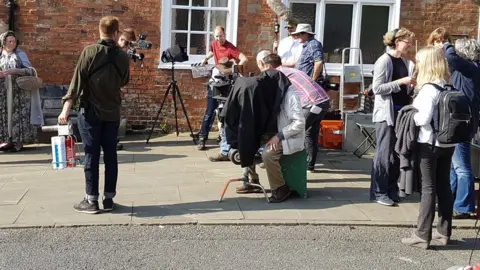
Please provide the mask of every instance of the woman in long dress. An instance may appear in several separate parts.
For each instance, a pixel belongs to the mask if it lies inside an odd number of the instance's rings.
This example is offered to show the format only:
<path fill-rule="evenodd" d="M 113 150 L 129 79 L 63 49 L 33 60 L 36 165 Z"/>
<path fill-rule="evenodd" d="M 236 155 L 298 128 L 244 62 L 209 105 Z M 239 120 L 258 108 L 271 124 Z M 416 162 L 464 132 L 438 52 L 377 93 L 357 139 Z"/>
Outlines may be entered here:
<path fill-rule="evenodd" d="M 35 104 L 32 111 L 32 91 L 27 91 L 20 88 L 16 83 L 16 79 L 21 76 L 33 76 L 35 72 L 25 52 L 18 48 L 18 40 L 14 32 L 10 31 L 0 34 L 0 45 L 2 49 L 0 57 L 0 151 L 20 151 L 24 144 L 37 142 L 37 127 L 34 125 L 42 125 L 43 119 L 39 104 Z M 33 100 L 38 103 L 40 102 L 38 94 Z"/>

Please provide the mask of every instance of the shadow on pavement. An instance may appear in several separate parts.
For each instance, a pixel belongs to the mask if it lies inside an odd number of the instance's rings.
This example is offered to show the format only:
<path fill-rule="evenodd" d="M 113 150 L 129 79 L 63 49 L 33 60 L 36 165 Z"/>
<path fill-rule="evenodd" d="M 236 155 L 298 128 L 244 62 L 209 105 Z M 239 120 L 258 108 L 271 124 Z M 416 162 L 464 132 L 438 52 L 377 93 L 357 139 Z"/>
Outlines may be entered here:
<path fill-rule="evenodd" d="M 225 196 L 222 202 L 215 200 L 192 202 L 172 202 L 167 204 L 157 205 L 140 205 L 136 206 L 135 202 L 131 210 L 132 217 L 143 218 L 154 218 L 178 216 L 239 211 L 245 212 L 293 210 L 319 210 L 333 208 L 337 208 L 344 205 L 353 205 L 352 201 L 369 203 L 369 188 L 345 188 L 327 187 L 325 188 L 312 188 L 308 189 L 309 197 L 305 199 L 300 198 L 296 195 L 292 195 L 288 200 L 281 203 L 267 203 L 265 199 L 261 194 L 257 197 L 246 197 L 251 195 L 247 195 L 244 197 L 231 197 Z M 124 214 L 129 213 L 127 204 L 118 209 L 111 214 Z M 352 197 L 352 193 L 357 195 Z M 351 199 L 346 198 L 351 197 Z"/>

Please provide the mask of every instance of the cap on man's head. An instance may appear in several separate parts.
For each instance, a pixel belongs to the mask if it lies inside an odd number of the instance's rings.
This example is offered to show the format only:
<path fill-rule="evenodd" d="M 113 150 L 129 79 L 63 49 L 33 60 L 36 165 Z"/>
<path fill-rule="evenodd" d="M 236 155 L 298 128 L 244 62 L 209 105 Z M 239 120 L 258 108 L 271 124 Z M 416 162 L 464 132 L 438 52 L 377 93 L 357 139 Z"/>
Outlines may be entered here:
<path fill-rule="evenodd" d="M 291 18 L 287 23 L 286 28 L 289 27 L 296 27 L 298 24 L 298 20 L 294 18 Z"/>

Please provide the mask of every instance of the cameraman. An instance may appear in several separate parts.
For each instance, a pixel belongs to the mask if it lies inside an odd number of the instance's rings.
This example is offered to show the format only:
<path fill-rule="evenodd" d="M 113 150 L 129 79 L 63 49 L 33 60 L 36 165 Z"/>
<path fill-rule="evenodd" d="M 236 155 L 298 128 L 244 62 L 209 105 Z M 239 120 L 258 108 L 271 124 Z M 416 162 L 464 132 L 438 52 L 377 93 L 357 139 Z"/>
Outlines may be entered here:
<path fill-rule="evenodd" d="M 58 119 L 60 124 L 66 124 L 72 106 L 80 98 L 80 109 L 78 115 L 78 126 L 85 150 L 85 163 L 86 197 L 79 203 L 74 205 L 74 211 L 92 214 L 100 213 L 98 201 L 99 191 L 99 163 L 101 148 L 103 148 L 105 168 L 105 183 L 103 205 L 104 211 L 112 211 L 114 206 L 113 199 L 115 197 L 118 173 L 118 165 L 116 147 L 116 141 L 119 127 L 121 102 L 120 89 L 129 82 L 129 59 L 127 53 L 117 47 L 117 42 L 119 35 L 119 21 L 117 17 L 107 16 L 101 19 L 99 25 L 100 41 L 96 44 L 88 46 L 83 50 L 78 61 L 67 95 L 63 97 L 64 107 Z"/>
<path fill-rule="evenodd" d="M 215 65 L 219 65 L 219 60 L 226 57 L 229 60 L 235 60 L 240 67 L 246 64 L 248 60 L 246 56 L 235 46 L 225 39 L 225 29 L 221 26 L 216 26 L 214 33 L 215 39 L 211 44 L 210 51 L 202 63 L 202 65 L 206 65 L 209 59 L 213 57 L 215 61 Z M 208 136 L 215 119 L 215 110 L 218 106 L 217 100 L 213 99 L 213 89 L 209 85 L 208 89 L 207 100 L 207 106 L 201 129 L 198 135 L 199 139 L 198 150 L 204 150 L 206 141 L 208 140 Z"/>
<path fill-rule="evenodd" d="M 123 50 L 128 53 L 128 50 L 131 44 L 136 41 L 136 36 L 134 30 L 131 28 L 127 28 L 122 31 L 122 32 L 118 40 L 118 46 Z M 117 144 L 116 149 L 118 150 L 122 150 L 124 145 L 120 144 L 120 140 L 121 139 L 117 138 Z M 124 89 L 121 89 L 122 94 L 122 98 L 123 96 Z"/>
<path fill-rule="evenodd" d="M 136 38 L 136 36 L 134 30 L 131 28 L 127 28 L 123 30 L 118 40 L 118 46 L 126 52 L 127 52 L 129 47 L 132 42 L 135 42 Z"/>

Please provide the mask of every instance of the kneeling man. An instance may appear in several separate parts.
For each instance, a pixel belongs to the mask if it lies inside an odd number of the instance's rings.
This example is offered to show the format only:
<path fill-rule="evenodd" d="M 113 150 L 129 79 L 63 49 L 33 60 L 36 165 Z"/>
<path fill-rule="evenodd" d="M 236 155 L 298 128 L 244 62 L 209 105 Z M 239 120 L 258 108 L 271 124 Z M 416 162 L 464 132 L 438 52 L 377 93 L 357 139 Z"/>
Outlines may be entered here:
<path fill-rule="evenodd" d="M 262 157 L 267 174 L 272 194 L 270 201 L 274 203 L 284 201 L 290 196 L 291 192 L 284 179 L 280 164 L 280 159 L 282 155 L 290 155 L 304 150 L 305 134 L 305 119 L 301 104 L 299 97 L 295 93 L 295 86 L 292 84 L 285 93 L 280 112 L 277 118 L 278 133 L 273 137 L 269 141 L 265 146 Z M 265 57 L 261 56 L 269 53 L 262 51 L 257 57 L 257 62 L 259 69 L 263 72 L 272 69 L 272 64 L 279 61 L 279 56 L 275 54 L 270 54 Z"/>

